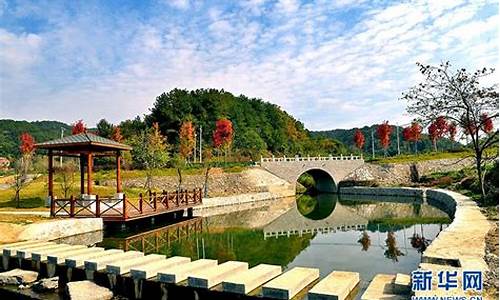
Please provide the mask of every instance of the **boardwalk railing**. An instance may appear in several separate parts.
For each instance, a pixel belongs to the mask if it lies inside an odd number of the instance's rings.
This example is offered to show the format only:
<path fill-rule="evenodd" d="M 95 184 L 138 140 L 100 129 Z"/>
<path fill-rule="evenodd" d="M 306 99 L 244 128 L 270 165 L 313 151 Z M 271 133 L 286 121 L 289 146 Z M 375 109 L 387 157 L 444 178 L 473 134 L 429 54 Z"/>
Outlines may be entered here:
<path fill-rule="evenodd" d="M 302 157 L 297 156 L 293 157 L 287 157 L 285 156 L 281 157 L 277 157 L 265 158 L 261 157 L 261 162 L 294 162 L 299 161 L 297 162 L 310 161 L 322 161 L 343 160 L 363 160 L 363 156 L 355 156 L 351 154 L 352 155 L 346 156 L 341 155 L 339 156 L 330 156 Z"/>
<path fill-rule="evenodd" d="M 56 217 L 66 217 L 79 218 L 100 217 L 107 221 L 125 221 L 129 219 L 134 219 L 191 208 L 198 205 L 202 204 L 202 196 L 203 194 L 201 189 L 195 189 L 190 191 L 186 190 L 171 192 L 166 191 L 149 193 L 145 196 L 141 193 L 138 198 L 129 198 L 123 195 L 123 198 L 105 197 L 99 197 L 99 195 L 95 195 L 95 199 L 77 199 L 72 196 L 68 199 L 54 199 L 51 203 L 51 216 Z"/>

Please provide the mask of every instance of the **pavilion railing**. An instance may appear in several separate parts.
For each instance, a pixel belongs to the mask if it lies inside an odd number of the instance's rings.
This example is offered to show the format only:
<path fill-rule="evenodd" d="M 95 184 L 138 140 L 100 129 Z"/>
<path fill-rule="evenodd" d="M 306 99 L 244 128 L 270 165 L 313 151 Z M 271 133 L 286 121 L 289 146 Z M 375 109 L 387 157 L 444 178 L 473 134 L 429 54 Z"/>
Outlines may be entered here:
<path fill-rule="evenodd" d="M 95 196 L 95 199 L 77 199 L 72 196 L 68 199 L 53 199 L 51 203 L 51 216 L 56 217 L 96 217 L 120 219 L 124 220 L 131 218 L 190 208 L 196 205 L 202 204 L 203 193 L 201 189 L 196 189 L 192 190 L 183 190 L 172 192 L 163 191 L 161 192 L 148 192 L 145 196 L 141 193 L 137 198 L 129 198 L 125 195 L 121 198 Z"/>

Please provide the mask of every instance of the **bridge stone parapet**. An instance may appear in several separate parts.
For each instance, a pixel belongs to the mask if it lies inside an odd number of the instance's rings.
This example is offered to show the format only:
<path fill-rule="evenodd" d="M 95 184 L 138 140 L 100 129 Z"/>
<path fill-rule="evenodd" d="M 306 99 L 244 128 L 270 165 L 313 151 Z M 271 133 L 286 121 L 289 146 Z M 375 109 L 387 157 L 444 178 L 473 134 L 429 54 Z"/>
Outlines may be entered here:
<path fill-rule="evenodd" d="M 364 160 L 362 156 L 356 156 L 352 155 L 346 156 L 339 156 L 313 157 L 280 157 L 262 158 L 260 163 L 261 167 L 294 185 L 301 174 L 308 172 L 316 180 L 316 186 L 319 191 L 326 192 L 337 192 L 338 183 L 343 180 L 356 169 L 364 165 Z"/>

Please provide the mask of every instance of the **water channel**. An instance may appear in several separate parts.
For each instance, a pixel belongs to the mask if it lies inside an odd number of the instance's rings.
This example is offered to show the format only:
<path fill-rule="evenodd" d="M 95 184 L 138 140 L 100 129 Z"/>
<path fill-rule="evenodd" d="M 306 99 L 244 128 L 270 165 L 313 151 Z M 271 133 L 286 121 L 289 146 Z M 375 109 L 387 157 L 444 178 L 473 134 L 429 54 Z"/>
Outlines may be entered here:
<path fill-rule="evenodd" d="M 316 196 L 304 195 L 257 203 L 252 208 L 213 215 L 209 212 L 204 212 L 205 216 L 186 219 L 174 224 L 155 224 L 145 228 L 143 224 L 125 231 L 108 231 L 99 246 L 141 251 L 147 253 L 158 253 L 170 256 L 176 255 L 189 257 L 193 259 L 206 258 L 217 259 L 220 263 L 230 260 L 246 261 L 252 266 L 262 263 L 281 265 L 285 271 L 295 266 L 319 268 L 321 278 L 335 270 L 355 271 L 361 273 L 360 296 L 370 281 L 378 273 L 394 274 L 399 272 L 408 274 L 418 266 L 424 249 L 451 221 L 447 214 L 439 209 L 416 199 L 387 197 L 374 199 L 369 197 L 340 196 L 335 194 L 320 194 Z"/>

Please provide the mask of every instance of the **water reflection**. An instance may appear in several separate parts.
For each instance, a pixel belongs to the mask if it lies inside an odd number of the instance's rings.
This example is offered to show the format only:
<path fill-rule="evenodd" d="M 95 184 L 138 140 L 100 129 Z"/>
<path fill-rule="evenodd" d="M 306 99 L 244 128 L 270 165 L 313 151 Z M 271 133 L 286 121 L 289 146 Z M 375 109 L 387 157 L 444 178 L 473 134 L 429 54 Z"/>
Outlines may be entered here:
<path fill-rule="evenodd" d="M 334 194 L 329 194 L 325 193 L 314 196 L 306 194 L 300 195 L 297 198 L 296 202 L 297 208 L 301 215 L 309 219 L 314 220 L 321 220 L 326 218 L 331 215 L 335 208 L 337 201 L 338 197 Z"/>
<path fill-rule="evenodd" d="M 419 264 L 422 252 L 430 242 L 450 221 L 447 214 L 436 208 L 417 200 L 407 203 L 408 199 L 389 198 L 385 201 L 373 201 L 368 197 L 341 197 L 331 194 L 324 194 L 316 196 L 300 196 L 295 199 L 279 199 L 253 209 L 188 220 L 140 233 L 122 233 L 123 237 L 106 237 L 101 245 L 131 250 L 138 250 L 148 253 L 159 253 L 170 256 L 178 255 L 190 257 L 194 259 L 204 258 L 217 259 L 220 263 L 230 260 L 246 261 L 252 266 L 262 263 L 281 265 L 286 269 L 296 266 L 318 267 L 323 277 L 333 270 L 342 270 L 359 272 L 362 278 L 370 279 L 377 273 L 409 273 Z"/>

